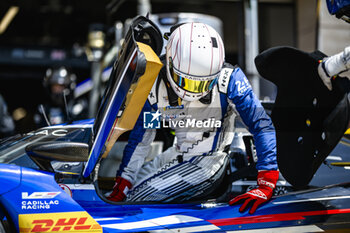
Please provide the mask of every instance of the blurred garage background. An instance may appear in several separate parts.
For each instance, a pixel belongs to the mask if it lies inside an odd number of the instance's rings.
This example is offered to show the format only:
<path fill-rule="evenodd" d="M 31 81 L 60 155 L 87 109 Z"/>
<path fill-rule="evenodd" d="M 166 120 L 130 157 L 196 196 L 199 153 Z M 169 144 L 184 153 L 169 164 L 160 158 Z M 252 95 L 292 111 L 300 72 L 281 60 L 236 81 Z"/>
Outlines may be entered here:
<path fill-rule="evenodd" d="M 105 71 L 108 79 L 108 67 L 120 44 L 120 40 L 125 32 L 129 19 L 139 14 L 145 15 L 148 11 L 159 26 L 168 27 L 187 18 L 206 20 L 216 25 L 216 29 L 222 33 L 226 50 L 226 60 L 243 68 L 250 79 L 256 92 L 262 100 L 273 100 L 276 91 L 273 85 L 259 78 L 255 70 L 253 60 L 258 53 L 273 46 L 292 46 L 309 52 L 317 49 L 329 55 L 341 52 L 350 42 L 350 25 L 329 15 L 324 0 L 159 0 L 46 0 L 35 0 L 15 1 L 1 0 L 0 5 L 0 93 L 7 103 L 9 113 L 14 119 L 16 132 L 22 133 L 38 128 L 34 120 L 38 108 L 48 97 L 43 82 L 47 69 L 64 66 L 76 75 L 76 82 L 80 88 L 79 97 L 87 98 L 88 106 L 87 117 L 94 117 L 103 86 L 101 71 Z M 89 85 L 94 87 L 90 92 Z M 187 13 L 199 13 L 195 15 Z M 177 14 L 183 12 L 188 14 Z"/>

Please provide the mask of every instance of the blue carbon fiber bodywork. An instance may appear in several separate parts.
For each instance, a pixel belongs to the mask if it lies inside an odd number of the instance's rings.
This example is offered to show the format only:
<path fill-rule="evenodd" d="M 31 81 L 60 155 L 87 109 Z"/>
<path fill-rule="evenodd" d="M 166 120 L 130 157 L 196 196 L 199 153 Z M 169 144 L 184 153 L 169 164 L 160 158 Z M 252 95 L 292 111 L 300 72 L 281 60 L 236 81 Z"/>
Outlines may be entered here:
<path fill-rule="evenodd" d="M 71 198 L 68 194 L 64 192 L 56 182 L 54 178 L 54 174 L 16 166 L 4 164 L 0 164 L 0 187 L 8 187 L 7 192 L 1 192 L 0 199 L 1 206 L 6 209 L 9 216 L 17 227 L 18 230 L 18 215 L 23 214 L 52 213 L 64 212 L 85 211 L 82 207 Z"/>
<path fill-rule="evenodd" d="M 270 202 L 258 209 L 253 216 L 246 212 L 240 213 L 237 206 L 230 206 L 225 203 L 210 202 L 206 203 L 172 204 L 139 204 L 125 203 L 118 205 L 110 204 L 101 200 L 93 189 L 85 190 L 75 190 L 72 198 L 61 189 L 54 180 L 54 174 L 11 165 L 0 164 L 0 187 L 4 187 L 11 183 L 6 192 L 2 192 L 0 196 L 0 203 L 19 230 L 18 216 L 23 214 L 54 213 L 70 213 L 80 211 L 87 211 L 102 227 L 104 232 L 138 232 L 156 230 L 193 229 L 202 229 L 201 231 L 215 232 L 283 227 L 308 226 L 317 224 L 334 223 L 330 216 L 336 215 L 339 221 L 350 224 L 350 185 L 346 184 L 295 193 L 274 198 Z"/>

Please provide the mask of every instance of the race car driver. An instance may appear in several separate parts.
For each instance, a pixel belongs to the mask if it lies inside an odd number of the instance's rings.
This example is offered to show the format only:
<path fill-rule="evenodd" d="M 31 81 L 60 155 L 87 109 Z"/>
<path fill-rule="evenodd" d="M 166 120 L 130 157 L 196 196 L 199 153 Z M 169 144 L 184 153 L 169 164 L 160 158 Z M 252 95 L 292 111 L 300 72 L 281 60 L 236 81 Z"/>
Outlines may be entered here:
<path fill-rule="evenodd" d="M 239 67 L 234 67 L 224 62 L 224 46 L 220 36 L 211 26 L 201 23 L 186 23 L 172 28 L 168 36 L 165 59 L 163 67 L 136 124 L 129 137 L 128 144 L 124 150 L 122 162 L 117 173 L 116 182 L 111 193 L 106 197 L 110 200 L 117 202 L 125 200 L 129 191 L 145 180 L 158 173 L 160 168 L 172 164 L 188 161 L 199 155 L 212 156 L 220 156 L 225 145 L 230 145 L 232 138 L 228 136 L 233 132 L 233 126 L 232 119 L 235 115 L 233 109 L 239 114 L 254 137 L 258 159 L 256 167 L 258 169 L 257 188 L 250 191 L 231 200 L 229 204 L 233 205 L 245 201 L 239 211 L 243 211 L 251 206 L 249 213 L 254 213 L 257 207 L 270 199 L 279 176 L 276 159 L 276 145 L 275 130 L 271 120 L 255 95 L 245 75 Z M 151 143 L 155 137 L 155 130 L 145 127 L 145 114 L 156 110 L 151 121 L 159 117 L 170 124 L 175 130 L 176 143 L 151 161 L 145 162 Z M 205 121 L 212 121 L 205 127 L 186 127 L 179 122 L 189 120 L 203 121 L 199 126 L 203 126 Z M 214 169 L 215 165 L 209 168 Z"/>
<path fill-rule="evenodd" d="M 327 88 L 331 91 L 332 89 L 332 84 L 331 80 L 337 76 L 346 78 L 350 79 L 350 45 L 341 52 L 332 56 L 326 58 L 319 64 L 318 68 L 318 72 L 320 77 Z M 336 17 L 341 19 L 350 24 L 350 0 L 326 0 L 328 10 L 331 15 L 335 15 Z"/>

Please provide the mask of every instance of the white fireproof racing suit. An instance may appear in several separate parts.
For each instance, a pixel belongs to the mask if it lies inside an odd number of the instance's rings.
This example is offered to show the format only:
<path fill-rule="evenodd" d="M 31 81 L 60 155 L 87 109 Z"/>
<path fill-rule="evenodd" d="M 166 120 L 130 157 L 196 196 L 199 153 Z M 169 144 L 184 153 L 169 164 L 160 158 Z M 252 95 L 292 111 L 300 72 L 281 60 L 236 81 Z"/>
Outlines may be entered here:
<path fill-rule="evenodd" d="M 335 55 L 326 58 L 320 63 L 318 67 L 318 71 L 319 75 L 326 86 L 329 90 L 332 90 L 332 85 L 331 81 L 332 77 L 338 75 L 338 76 L 348 78 L 350 81 L 350 46 L 348 46 L 341 52 Z"/>
<path fill-rule="evenodd" d="M 120 176 L 129 181 L 135 186 L 148 177 L 155 174 L 160 167 L 176 158 L 179 155 L 183 155 L 184 161 L 198 155 L 205 155 L 211 152 L 221 152 L 225 146 L 230 144 L 232 140 L 233 128 L 234 109 L 239 113 L 242 119 L 254 137 L 258 159 L 257 166 L 257 170 L 277 170 L 276 153 L 276 145 L 275 130 L 271 120 L 264 110 L 261 104 L 254 94 L 250 85 L 246 77 L 239 67 L 232 68 L 232 66 L 222 69 L 218 82 L 211 92 L 211 101 L 204 103 L 200 101 L 183 101 L 175 106 L 169 105 L 169 96 L 168 92 L 170 88 L 166 87 L 166 78 L 161 78 L 165 73 L 163 68 L 159 76 L 152 89 L 136 124 L 129 137 L 128 143 L 124 151 L 122 162 L 116 176 Z M 158 122 L 154 119 L 151 123 L 157 123 L 161 124 L 165 127 L 170 127 L 175 130 L 176 143 L 166 151 L 156 157 L 153 161 L 145 163 L 145 159 L 150 150 L 150 144 L 155 139 L 156 130 L 147 128 L 147 116 L 152 110 L 154 118 L 157 118 L 157 113 L 161 114 Z"/>

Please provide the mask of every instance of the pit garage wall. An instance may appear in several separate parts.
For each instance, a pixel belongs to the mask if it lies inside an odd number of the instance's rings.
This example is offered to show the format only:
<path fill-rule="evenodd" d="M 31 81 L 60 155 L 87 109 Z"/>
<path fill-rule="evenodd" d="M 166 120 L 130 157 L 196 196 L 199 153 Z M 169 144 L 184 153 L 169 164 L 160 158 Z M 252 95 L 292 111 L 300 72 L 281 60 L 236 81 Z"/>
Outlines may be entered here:
<path fill-rule="evenodd" d="M 328 55 L 332 55 L 341 52 L 346 46 L 350 46 L 350 24 L 329 14 L 326 4 L 326 0 L 260 0 L 259 16 L 260 27 L 259 25 L 260 47 L 260 52 L 271 47 L 280 45 L 287 46 L 292 46 L 304 51 L 311 52 L 317 49 Z M 271 85 L 266 85 L 264 80 L 260 83 L 261 87 L 261 100 L 267 97 L 271 97 L 274 89 Z M 292 4 L 295 4 L 295 12 L 293 12 Z M 270 4 L 275 2 L 275 6 Z M 268 8 L 263 6 L 268 4 Z"/>
<path fill-rule="evenodd" d="M 326 4 L 326 0 L 296 0 L 296 22 L 297 48 L 298 48 L 304 51 L 311 52 L 317 49 L 328 55 L 336 54 L 344 49 L 345 47 L 350 45 L 350 24 L 329 14 Z"/>
<path fill-rule="evenodd" d="M 318 33 L 318 49 L 328 55 L 333 55 L 340 52 L 344 50 L 345 47 L 350 46 L 350 24 L 331 15 L 328 12 L 325 0 L 319 0 L 320 2 L 319 28 Z"/>
<path fill-rule="evenodd" d="M 350 24 L 329 14 L 326 5 L 326 0 L 260 0 L 259 17 L 260 24 L 259 29 L 260 43 L 259 41 L 260 52 L 268 48 L 281 45 L 286 46 L 292 46 L 304 51 L 311 52 L 317 49 L 328 55 L 332 55 L 341 52 L 346 46 L 350 46 Z M 262 80 L 260 84 L 261 88 L 260 93 L 260 99 L 273 99 L 275 94 L 273 86 Z M 292 5 L 296 6 L 294 13 Z"/>
<path fill-rule="evenodd" d="M 297 44 L 297 48 L 304 51 L 311 52 L 316 50 L 317 46 L 317 27 L 318 21 L 317 8 L 317 4 L 318 0 L 296 0 L 296 20 L 297 28 L 296 26 Z M 324 0 L 319 0 L 322 1 L 326 1 Z"/>
<path fill-rule="evenodd" d="M 259 52 L 261 52 L 272 47 L 279 46 L 288 46 L 297 47 L 297 35 L 296 30 L 297 26 L 296 21 L 296 12 L 297 12 L 295 0 L 258 0 L 259 6 L 258 13 L 259 21 L 258 19 L 259 27 Z M 261 78 L 259 79 L 260 83 L 260 99 L 266 101 L 274 100 L 277 93 L 277 89 L 275 85 L 270 82 L 266 80 Z"/>

